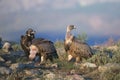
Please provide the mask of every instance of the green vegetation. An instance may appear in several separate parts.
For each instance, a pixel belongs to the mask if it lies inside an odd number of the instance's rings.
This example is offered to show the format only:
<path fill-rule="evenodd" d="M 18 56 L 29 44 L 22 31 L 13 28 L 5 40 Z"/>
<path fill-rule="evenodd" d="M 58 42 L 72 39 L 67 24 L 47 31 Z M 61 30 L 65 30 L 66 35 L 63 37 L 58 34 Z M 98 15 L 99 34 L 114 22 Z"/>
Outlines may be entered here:
<path fill-rule="evenodd" d="M 86 60 L 81 61 L 81 63 L 77 64 L 73 62 L 68 62 L 67 59 L 67 54 L 64 49 L 64 42 L 62 41 L 57 40 L 55 43 L 55 46 L 57 50 L 59 57 L 59 59 L 55 59 L 54 62 L 55 63 L 57 63 L 58 67 L 56 70 L 58 71 L 50 70 L 54 72 L 53 73 L 57 74 L 62 73 L 66 73 L 66 75 L 69 73 L 73 72 L 72 71 L 78 74 L 83 74 L 86 79 L 87 80 L 87 78 L 91 80 L 119 80 L 120 78 L 120 68 L 119 66 L 109 67 L 109 69 L 104 70 L 104 65 L 106 68 L 107 64 L 111 64 L 111 66 L 115 64 L 116 64 L 120 65 L 120 49 L 119 51 L 120 45 L 120 41 L 115 44 L 116 46 L 117 44 L 118 49 L 114 50 L 107 49 L 109 48 L 107 47 L 100 46 L 98 50 L 97 48 L 96 51 L 92 57 Z M 31 79 L 31 76 L 26 76 L 24 72 L 24 69 L 22 72 L 12 73 L 13 74 L 9 75 L 8 80 L 19 79 L 17 78 L 25 80 L 29 78 Z M 12 56 L 8 56 L 8 59 L 11 60 L 12 63 L 24 63 L 28 61 L 27 57 Z M 85 62 L 89 62 L 97 65 L 97 68 L 91 68 L 83 67 L 82 69 L 81 64 L 82 63 L 87 63 Z M 13 42 L 12 47 L 14 51 L 13 52 L 21 51 L 22 50 L 20 44 L 14 43 Z M 78 37 L 78 38 L 83 41 L 83 42 L 87 40 L 87 36 L 82 34 L 82 36 L 85 36 L 83 37 L 82 38 L 80 34 Z M 97 69 L 101 66 L 102 67 L 103 65 L 103 70 L 105 71 L 99 71 L 99 69 Z M 41 76 L 41 80 L 43 79 L 44 80 L 43 75 L 42 76 L 40 75 L 39 74 L 35 77 L 39 77 Z M 112 57 L 111 57 L 107 54 L 112 53 Z M 49 67 L 51 64 L 49 61 L 48 64 L 50 63 Z M 2 52 L 1 49 L 0 52 Z M 19 74 L 24 74 L 22 75 Z"/>
<path fill-rule="evenodd" d="M 18 51 L 22 50 L 21 45 L 19 44 L 13 44 L 12 47 L 14 51 Z"/>
<path fill-rule="evenodd" d="M 101 73 L 100 76 L 100 80 L 119 80 L 120 78 L 120 67 L 113 67 L 108 70 L 106 70 L 106 71 Z"/>
<path fill-rule="evenodd" d="M 103 52 L 97 51 L 99 52 L 94 53 L 96 54 L 94 55 L 89 59 L 86 61 L 93 63 L 94 63 L 98 66 L 102 65 L 106 65 L 105 64 L 110 62 L 111 58 L 109 58 L 109 56 Z"/>
<path fill-rule="evenodd" d="M 59 40 L 57 40 L 54 44 L 56 48 L 60 48 L 63 47 L 64 42 Z"/>
<path fill-rule="evenodd" d="M 63 54 L 60 56 L 60 60 L 57 60 L 56 63 L 58 63 L 60 68 L 64 70 L 69 71 L 73 69 L 79 73 L 84 73 L 82 74 L 88 73 L 91 75 L 86 77 L 89 78 L 91 78 L 91 80 L 98 80 L 96 79 L 105 80 L 119 80 L 120 78 L 120 67 L 117 67 L 117 66 L 108 70 L 107 70 L 103 72 L 101 72 L 95 71 L 95 74 L 93 74 L 95 69 L 92 69 L 88 68 L 84 70 L 81 70 L 80 68 L 80 64 L 79 66 L 75 66 L 75 64 L 71 62 L 67 62 L 67 55 L 64 51 L 64 54 L 62 51 L 58 54 L 62 54 L 61 53 Z M 100 49 L 96 49 L 96 51 L 92 57 L 86 60 L 84 60 L 80 63 L 83 63 L 88 62 L 96 64 L 98 67 L 101 66 L 103 66 L 109 63 L 113 64 L 115 64 L 113 63 L 120 64 L 120 51 L 118 48 L 117 52 L 116 50 L 110 50 L 106 48 L 108 47 L 102 47 L 101 45 Z M 58 40 L 55 44 L 56 48 L 63 48 L 63 42 L 59 41 Z M 120 48 L 120 42 L 116 43 L 118 44 L 114 44 L 118 46 L 116 47 Z M 109 56 L 110 53 L 112 53 L 112 57 Z M 84 36 L 85 39 L 83 39 L 84 42 L 86 39 Z"/>
<path fill-rule="evenodd" d="M 120 65 L 120 51 L 116 51 L 113 55 L 112 59 L 111 60 L 112 63 L 119 63 Z"/>
<path fill-rule="evenodd" d="M 84 42 L 88 41 L 87 40 L 87 34 L 85 33 L 81 33 L 83 34 L 78 34 L 77 38 L 81 41 Z"/>

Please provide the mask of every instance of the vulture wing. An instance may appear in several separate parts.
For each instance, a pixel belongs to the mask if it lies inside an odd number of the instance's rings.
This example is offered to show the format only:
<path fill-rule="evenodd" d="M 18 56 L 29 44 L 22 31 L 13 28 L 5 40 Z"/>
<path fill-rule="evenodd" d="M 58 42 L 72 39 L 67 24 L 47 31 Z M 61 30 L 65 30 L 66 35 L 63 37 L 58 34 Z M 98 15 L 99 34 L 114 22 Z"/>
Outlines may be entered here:
<path fill-rule="evenodd" d="M 92 53 L 93 55 L 92 50 L 88 44 L 83 42 L 77 41 L 73 41 L 70 46 L 70 52 L 75 53 L 77 55 L 87 58 L 87 57 L 91 57 Z"/>
<path fill-rule="evenodd" d="M 44 53 L 52 55 L 50 54 L 52 54 L 54 58 L 58 58 L 58 55 L 53 43 L 53 42 L 50 41 L 46 39 L 42 38 L 37 38 L 32 41 L 32 45 L 34 45 L 38 47 L 40 53 Z"/>

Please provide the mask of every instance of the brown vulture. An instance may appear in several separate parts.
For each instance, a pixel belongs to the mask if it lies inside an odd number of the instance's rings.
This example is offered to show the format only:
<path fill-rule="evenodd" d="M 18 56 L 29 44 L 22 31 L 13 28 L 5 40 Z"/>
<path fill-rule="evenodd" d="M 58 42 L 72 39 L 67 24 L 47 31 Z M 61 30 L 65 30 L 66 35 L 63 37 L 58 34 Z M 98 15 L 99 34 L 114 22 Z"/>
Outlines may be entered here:
<path fill-rule="evenodd" d="M 83 58 L 88 58 L 92 56 L 92 51 L 90 47 L 87 43 L 83 42 L 82 42 L 74 36 L 71 34 L 71 31 L 76 28 L 75 27 L 74 25 L 70 25 L 66 27 L 68 28 L 67 29 L 64 43 L 64 47 L 66 52 L 67 52 L 68 56 L 68 61 L 71 61 L 74 57 L 76 61 L 76 62 L 80 62 L 82 59 Z"/>
<path fill-rule="evenodd" d="M 29 57 L 31 60 L 36 59 L 34 58 L 38 55 L 40 57 L 41 63 L 45 63 L 48 59 L 52 62 L 53 62 L 53 58 L 58 58 L 58 55 L 53 43 L 53 42 L 50 41 L 46 39 L 42 38 L 35 38 L 37 39 L 33 39 L 32 42 L 31 46 L 29 47 L 30 49 L 30 53 Z"/>

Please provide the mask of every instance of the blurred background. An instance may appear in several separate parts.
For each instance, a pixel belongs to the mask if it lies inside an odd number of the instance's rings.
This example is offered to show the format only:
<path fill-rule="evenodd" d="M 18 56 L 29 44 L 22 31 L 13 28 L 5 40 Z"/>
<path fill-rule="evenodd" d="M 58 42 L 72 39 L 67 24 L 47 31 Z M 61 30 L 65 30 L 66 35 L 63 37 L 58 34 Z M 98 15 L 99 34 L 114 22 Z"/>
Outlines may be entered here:
<path fill-rule="evenodd" d="M 0 0 L 0 38 L 1 36 L 3 40 L 10 40 L 19 42 L 20 38 L 20 36 L 25 34 L 25 31 L 29 28 L 33 28 L 37 33 L 36 32 L 36 37 L 41 37 L 46 38 L 53 41 L 60 40 L 64 40 L 66 29 L 67 26 L 71 24 L 73 24 L 78 28 L 72 32 L 76 36 L 79 34 L 85 33 L 86 34 L 88 38 L 87 42 L 91 45 L 98 44 L 105 42 L 108 38 L 112 37 L 113 39 L 118 40 L 120 36 L 120 0 Z"/>

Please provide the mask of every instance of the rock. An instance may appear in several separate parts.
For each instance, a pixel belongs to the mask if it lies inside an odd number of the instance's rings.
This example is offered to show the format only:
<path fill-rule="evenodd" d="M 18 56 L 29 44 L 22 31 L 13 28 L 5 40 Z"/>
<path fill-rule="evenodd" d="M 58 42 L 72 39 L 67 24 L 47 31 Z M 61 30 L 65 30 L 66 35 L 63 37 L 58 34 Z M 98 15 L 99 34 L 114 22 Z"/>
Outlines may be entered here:
<path fill-rule="evenodd" d="M 25 65 L 23 64 L 17 63 L 13 63 L 15 64 L 11 64 L 10 68 L 13 70 L 18 69 L 24 69 L 25 67 Z"/>
<path fill-rule="evenodd" d="M 98 67 L 97 66 L 96 64 L 87 62 L 85 63 L 81 63 L 81 67 L 94 68 Z"/>
<path fill-rule="evenodd" d="M 5 42 L 2 48 L 4 52 L 8 52 L 7 53 L 12 50 L 11 44 L 9 42 Z"/>
<path fill-rule="evenodd" d="M 5 62 L 5 61 L 0 55 L 0 60 L 1 62 Z"/>
<path fill-rule="evenodd" d="M 24 70 L 27 75 L 35 76 L 38 75 L 42 75 L 44 73 L 42 71 L 34 69 L 30 70 Z"/>
<path fill-rule="evenodd" d="M 50 66 L 53 68 L 58 68 L 58 64 L 56 63 L 55 63 Z"/>
<path fill-rule="evenodd" d="M 35 68 L 34 63 L 23 63 L 25 64 L 21 63 L 14 63 L 16 64 L 12 64 L 10 67 L 12 70 L 17 69 L 26 69 L 24 68 L 30 69 Z"/>
<path fill-rule="evenodd" d="M 19 65 L 19 63 L 13 63 L 15 64 L 11 64 L 10 68 L 13 70 L 17 68 Z"/>
<path fill-rule="evenodd" d="M 55 80 L 55 76 L 56 77 L 54 73 L 51 72 L 49 73 L 48 74 L 44 76 L 45 80 Z"/>
<path fill-rule="evenodd" d="M 2 75 L 7 74 L 13 73 L 12 72 L 12 70 L 8 68 L 4 67 L 0 67 L 0 74 L 4 74 Z"/>
<path fill-rule="evenodd" d="M 7 66 L 10 66 L 12 62 L 13 61 L 8 60 L 10 61 L 7 61 L 5 62 Z"/>
<path fill-rule="evenodd" d="M 76 73 L 75 69 L 74 69 L 70 71 L 70 74 L 75 74 Z"/>
<path fill-rule="evenodd" d="M 69 75 L 64 78 L 64 80 L 86 80 L 80 75 L 75 74 L 73 75 Z"/>
<path fill-rule="evenodd" d="M 31 79 L 34 80 L 41 80 L 41 78 L 33 78 L 35 79 Z"/>
<path fill-rule="evenodd" d="M 6 64 L 10 64 L 13 63 L 9 60 L 10 61 L 6 61 Z"/>
<path fill-rule="evenodd" d="M 30 69 L 35 68 L 34 63 L 27 63 L 25 64 L 20 64 L 25 66 L 23 67 L 26 68 Z"/>

